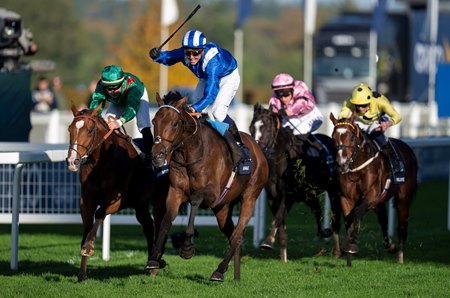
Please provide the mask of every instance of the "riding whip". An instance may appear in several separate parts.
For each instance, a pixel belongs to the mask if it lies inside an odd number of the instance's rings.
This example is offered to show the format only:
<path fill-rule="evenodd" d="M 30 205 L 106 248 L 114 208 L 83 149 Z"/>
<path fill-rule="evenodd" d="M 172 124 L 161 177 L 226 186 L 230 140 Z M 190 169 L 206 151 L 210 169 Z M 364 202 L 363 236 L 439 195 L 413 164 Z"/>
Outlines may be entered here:
<path fill-rule="evenodd" d="M 183 23 L 166 39 L 158 48 L 159 50 L 175 35 L 187 21 L 193 17 L 197 11 L 201 8 L 200 4 L 199 3 L 189 15 Z"/>

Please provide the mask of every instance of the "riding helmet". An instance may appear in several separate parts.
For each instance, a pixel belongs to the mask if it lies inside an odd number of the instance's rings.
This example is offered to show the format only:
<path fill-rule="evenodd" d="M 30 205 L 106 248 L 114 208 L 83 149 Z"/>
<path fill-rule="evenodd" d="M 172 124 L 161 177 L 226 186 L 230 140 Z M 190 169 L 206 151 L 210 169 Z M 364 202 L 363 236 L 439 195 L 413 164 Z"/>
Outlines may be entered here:
<path fill-rule="evenodd" d="M 371 89 L 368 85 L 361 83 L 353 89 L 352 94 L 352 98 L 351 96 L 350 102 L 355 105 L 364 105 L 370 103 L 372 99 L 373 95 L 373 93 Z"/>
<path fill-rule="evenodd" d="M 115 86 L 119 85 L 123 82 L 124 78 L 124 74 L 122 68 L 119 66 L 114 65 L 110 65 L 105 67 L 104 68 L 101 75 L 101 84 L 104 86 Z"/>
<path fill-rule="evenodd" d="M 281 73 L 277 75 L 276 75 L 272 82 L 272 90 L 274 91 L 284 89 L 289 89 L 294 88 L 294 78 L 290 75 L 286 73 Z"/>
<path fill-rule="evenodd" d="M 201 32 L 197 30 L 189 30 L 184 36 L 182 40 L 182 47 L 185 48 L 204 48 L 204 47 L 206 43 L 206 39 L 205 35 Z"/>

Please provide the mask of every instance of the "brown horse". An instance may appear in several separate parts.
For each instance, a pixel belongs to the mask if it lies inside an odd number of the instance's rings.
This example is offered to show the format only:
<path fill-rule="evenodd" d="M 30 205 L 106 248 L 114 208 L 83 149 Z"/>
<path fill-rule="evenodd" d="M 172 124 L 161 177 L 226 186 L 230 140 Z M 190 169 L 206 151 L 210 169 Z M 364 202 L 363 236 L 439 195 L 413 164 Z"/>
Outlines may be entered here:
<path fill-rule="evenodd" d="M 342 191 L 341 202 L 346 224 L 346 242 L 345 249 L 347 253 L 347 265 L 352 266 L 352 255 L 358 252 L 357 237 L 360 222 L 369 209 L 373 209 L 376 213 L 381 226 L 385 247 L 390 252 L 395 252 L 395 247 L 388 235 L 387 230 L 388 221 L 385 202 L 393 196 L 398 218 L 398 225 L 397 230 L 399 243 L 398 248 L 398 262 L 403 264 L 403 252 L 408 230 L 408 223 L 410 207 L 417 187 L 417 178 L 418 166 L 416 157 L 413 150 L 405 143 L 400 140 L 391 138 L 391 141 L 396 148 L 405 165 L 405 182 L 401 184 L 395 184 L 391 183 L 389 162 L 368 135 L 360 130 L 359 126 L 354 122 L 354 118 L 337 120 L 332 113 L 330 118 L 334 125 L 333 137 L 337 151 L 336 159 L 339 169 L 339 179 Z"/>
<path fill-rule="evenodd" d="M 136 218 L 141 225 L 147 241 L 148 255 L 150 256 L 154 240 L 154 230 L 158 231 L 165 209 L 165 199 L 168 188 L 168 177 L 157 178 L 153 170 L 145 167 L 134 146 L 130 137 L 118 131 L 111 131 L 103 118 L 98 115 L 100 106 L 92 111 L 86 110 L 78 111 L 72 103 L 71 107 L 74 117 L 73 122 L 69 125 L 70 145 L 66 161 L 70 171 L 80 171 L 81 192 L 80 203 L 81 214 L 83 223 L 83 237 L 81 243 L 81 254 L 82 258 L 80 270 L 78 276 L 79 281 L 85 280 L 87 276 L 87 257 L 94 255 L 94 243 L 98 229 L 106 215 L 115 213 L 124 208 L 135 208 Z M 153 214 L 156 227 L 154 228 L 153 220 L 149 211 L 151 202 L 153 206 Z"/>
<path fill-rule="evenodd" d="M 152 158 L 155 166 L 161 166 L 166 158 L 170 160 L 169 180 L 170 184 L 166 207 L 166 213 L 161 224 L 161 228 L 150 260 L 147 264 L 149 268 L 159 268 L 159 262 L 161 257 L 164 240 L 171 227 L 173 221 L 177 215 L 181 204 L 188 201 L 192 206 L 185 239 L 180 250 L 180 256 L 185 259 L 190 259 L 196 253 L 191 239 L 194 235 L 194 222 L 196 211 L 200 208 L 211 208 L 215 215 L 220 229 L 230 242 L 230 246 L 224 258 L 210 278 L 211 281 L 224 281 L 224 274 L 227 270 L 230 260 L 234 255 L 234 280 L 240 280 L 240 253 L 244 235 L 244 230 L 252 215 L 256 201 L 268 178 L 268 164 L 263 154 L 254 140 L 247 134 L 241 133 L 242 139 L 250 150 L 252 163 L 252 173 L 248 175 L 240 175 L 232 176 L 233 164 L 229 148 L 226 142 L 217 131 L 204 121 L 188 113 L 185 109 L 187 97 L 181 98 L 180 94 L 171 92 L 162 101 L 158 94 L 157 99 L 159 108 L 153 120 L 155 135 L 155 143 L 152 149 Z M 232 208 L 240 202 L 240 210 L 239 219 L 235 228 L 232 218 Z"/>
<path fill-rule="evenodd" d="M 317 149 L 306 135 L 301 138 L 294 135 L 291 129 L 281 126 L 282 120 L 281 116 L 257 104 L 254 108 L 254 115 L 250 127 L 251 134 L 263 151 L 269 163 L 269 180 L 265 187 L 269 206 L 274 217 L 272 221 L 271 230 L 269 234 L 261 245 L 261 249 L 272 249 L 277 235 L 280 248 L 280 260 L 287 263 L 287 235 L 285 223 L 285 218 L 295 202 L 304 202 L 314 214 L 318 236 L 324 238 L 329 237 L 332 233 L 334 244 L 332 254 L 336 257 L 340 257 L 339 232 L 341 224 L 340 195 L 340 188 L 335 171 L 330 172 L 326 163 L 325 157 L 317 153 Z M 322 194 L 327 191 L 331 204 L 331 215 L 332 231 L 328 229 L 322 229 L 323 212 L 320 200 Z M 328 136 L 316 133 L 315 138 L 321 141 L 322 146 L 326 146 L 334 158 L 334 148 L 332 139 Z"/>

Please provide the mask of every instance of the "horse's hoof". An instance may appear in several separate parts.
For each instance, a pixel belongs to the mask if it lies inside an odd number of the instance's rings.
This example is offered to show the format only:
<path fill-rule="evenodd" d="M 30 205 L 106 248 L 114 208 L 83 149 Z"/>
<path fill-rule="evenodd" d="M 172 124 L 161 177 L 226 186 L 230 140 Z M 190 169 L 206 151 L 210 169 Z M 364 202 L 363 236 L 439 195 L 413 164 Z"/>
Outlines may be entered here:
<path fill-rule="evenodd" d="M 268 244 L 268 243 L 265 242 L 260 245 L 260 249 L 265 250 L 269 250 L 273 249 L 273 245 Z"/>
<path fill-rule="evenodd" d="M 146 265 L 144 269 L 145 270 L 161 269 L 160 264 L 160 262 L 155 260 L 149 260 Z M 165 267 L 165 263 L 164 261 L 164 265 Z"/>
<path fill-rule="evenodd" d="M 348 267 L 352 267 L 352 254 L 348 253 L 350 254 L 347 254 L 347 265 Z"/>
<path fill-rule="evenodd" d="M 385 246 L 387 252 L 392 254 L 397 252 L 397 249 L 394 243 L 391 242 Z"/>
<path fill-rule="evenodd" d="M 221 273 L 217 271 L 215 271 L 210 278 L 210 281 L 215 281 L 224 282 L 224 275 Z"/>
<path fill-rule="evenodd" d="M 78 275 L 78 282 L 81 282 L 87 279 L 87 273 L 85 272 L 79 272 Z"/>
<path fill-rule="evenodd" d="M 359 249 L 357 245 L 358 244 L 348 244 L 345 251 L 348 254 L 354 254 L 358 253 Z"/>
<path fill-rule="evenodd" d="M 188 245 L 186 246 L 182 246 L 179 251 L 179 254 L 181 258 L 186 259 L 191 259 L 195 254 L 195 247 L 192 245 Z"/>

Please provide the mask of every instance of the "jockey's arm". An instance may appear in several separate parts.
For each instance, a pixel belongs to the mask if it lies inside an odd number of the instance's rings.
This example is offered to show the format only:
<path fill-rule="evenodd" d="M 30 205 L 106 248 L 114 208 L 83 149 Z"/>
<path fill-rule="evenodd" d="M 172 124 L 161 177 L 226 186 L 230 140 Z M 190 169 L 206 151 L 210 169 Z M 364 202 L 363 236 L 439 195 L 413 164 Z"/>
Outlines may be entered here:
<path fill-rule="evenodd" d="M 207 107 L 214 102 L 218 94 L 220 86 L 220 79 L 218 75 L 219 70 L 217 67 L 213 67 L 212 65 L 208 65 L 207 70 L 207 79 L 206 77 L 204 92 L 203 97 L 194 104 L 192 106 L 196 111 L 201 112 Z M 211 60 L 210 63 L 211 64 Z"/>
<path fill-rule="evenodd" d="M 344 101 L 342 105 L 341 110 L 338 116 L 338 119 L 346 119 L 350 118 L 353 112 L 349 105 L 351 105 L 348 99 Z"/>

